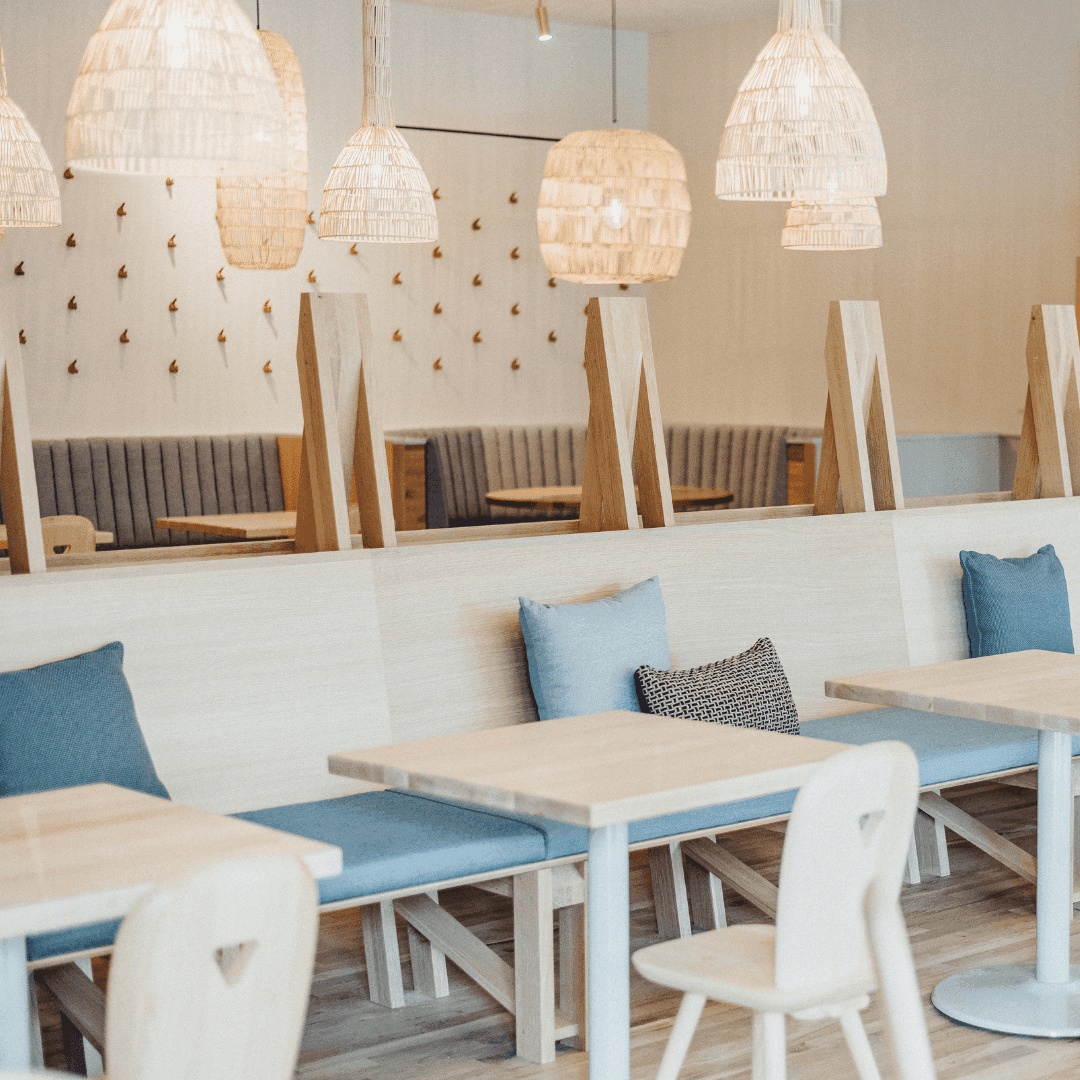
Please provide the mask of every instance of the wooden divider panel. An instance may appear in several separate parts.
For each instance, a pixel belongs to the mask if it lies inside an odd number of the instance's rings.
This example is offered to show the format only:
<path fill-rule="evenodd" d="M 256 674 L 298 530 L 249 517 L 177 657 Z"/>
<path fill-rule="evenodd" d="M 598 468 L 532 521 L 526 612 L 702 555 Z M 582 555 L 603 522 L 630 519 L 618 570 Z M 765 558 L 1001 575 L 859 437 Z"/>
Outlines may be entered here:
<path fill-rule="evenodd" d="M 19 350 L 4 333 L 4 353 L 0 355 L 0 379 L 2 383 L 2 417 L 0 421 L 0 490 L 7 533 L 11 574 L 44 573 L 46 566 L 23 372 Z"/>
<path fill-rule="evenodd" d="M 876 301 L 835 301 L 831 303 L 825 350 L 825 362 L 829 388 L 823 437 L 820 471 L 815 496 L 815 514 L 834 514 L 840 500 L 845 513 L 904 508 L 894 423 L 879 306 Z"/>
<path fill-rule="evenodd" d="M 298 368 L 305 422 L 297 512 L 296 551 L 350 550 L 347 494 L 355 479 L 362 532 L 364 547 L 390 547 L 396 543 L 392 504 L 381 419 L 378 410 L 367 299 L 361 294 L 302 294 L 297 349 Z"/>
<path fill-rule="evenodd" d="M 1016 499 L 1031 499 L 1039 496 L 1060 497 L 1080 494 L 1080 401 L 1077 390 L 1077 366 L 1080 354 L 1075 308 L 1068 305 L 1035 305 L 1032 310 L 1026 349 L 1028 383 L 1021 437 L 1013 489 Z"/>

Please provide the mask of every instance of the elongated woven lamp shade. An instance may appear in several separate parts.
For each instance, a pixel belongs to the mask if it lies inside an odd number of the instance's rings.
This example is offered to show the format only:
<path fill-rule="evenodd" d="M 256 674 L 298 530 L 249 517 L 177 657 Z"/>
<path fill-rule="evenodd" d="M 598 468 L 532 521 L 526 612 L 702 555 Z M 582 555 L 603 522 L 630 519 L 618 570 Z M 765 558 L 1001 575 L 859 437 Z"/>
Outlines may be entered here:
<path fill-rule="evenodd" d="M 869 197 L 842 203 L 815 204 L 793 203 L 787 212 L 780 245 L 789 250 L 832 251 L 878 248 L 882 247 L 882 227 L 875 198 Z"/>
<path fill-rule="evenodd" d="M 259 29 L 258 33 L 278 82 L 288 122 L 288 168 L 286 172 L 220 177 L 217 181 L 217 222 L 223 250 L 228 264 L 241 269 L 290 269 L 298 262 L 304 243 L 307 214 L 307 131 L 305 91 L 299 61 L 287 41 L 280 35 Z"/>
<path fill-rule="evenodd" d="M 666 280 L 677 275 L 689 235 L 691 209 L 681 154 L 662 138 L 649 132 L 624 129 L 574 132 L 561 140 L 548 151 L 537 212 L 538 230 L 542 257 L 551 276 L 579 283 L 640 283 Z"/>
<path fill-rule="evenodd" d="M 287 125 L 281 95 L 262 44 L 235 0 L 114 0 L 88 45 L 67 108 L 67 164 L 84 170 L 156 175 L 218 176 L 284 170 Z"/>
<path fill-rule="evenodd" d="M 3 227 L 38 227 L 59 226 L 61 219 L 59 191 L 55 174 L 39 138 L 21 110 L 8 95 L 2 48 L 0 48 L 0 241 L 3 235 Z"/>
<path fill-rule="evenodd" d="M 819 0 L 780 0 L 779 29 L 760 54 L 737 92 L 721 139 L 716 174 L 716 195 L 722 199 L 810 202 L 832 202 L 885 194 L 887 177 L 885 155 L 878 125 L 866 92 L 841 51 L 824 32 Z"/>
<path fill-rule="evenodd" d="M 389 7 L 387 0 L 362 0 L 364 93 L 362 122 L 334 164 L 323 191 L 319 223 L 319 238 L 355 242 L 428 242 L 438 240 L 438 223 L 431 190 L 423 169 L 394 125 L 388 59 L 388 29 Z"/>

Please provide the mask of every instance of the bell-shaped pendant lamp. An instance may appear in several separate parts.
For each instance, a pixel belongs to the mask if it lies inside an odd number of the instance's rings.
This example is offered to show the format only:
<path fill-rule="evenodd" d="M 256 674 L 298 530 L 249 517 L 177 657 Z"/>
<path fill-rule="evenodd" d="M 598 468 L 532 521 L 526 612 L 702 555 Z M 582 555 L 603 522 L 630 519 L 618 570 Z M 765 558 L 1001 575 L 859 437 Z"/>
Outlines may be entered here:
<path fill-rule="evenodd" d="M 866 92 L 841 51 L 824 32 L 820 0 L 780 0 L 778 31 L 761 52 L 740 87 L 723 131 L 717 164 L 716 194 L 721 199 L 786 201 L 814 203 L 833 202 L 883 195 L 886 190 L 886 161 L 880 131 Z"/>
<path fill-rule="evenodd" d="M 540 248 L 545 265 L 552 276 L 577 283 L 641 283 L 667 280 L 677 275 L 689 236 L 691 209 L 682 157 L 667 141 L 651 132 L 621 129 L 572 132 L 548 151 L 537 213 Z"/>
<path fill-rule="evenodd" d="M 789 250 L 828 251 L 857 250 L 882 247 L 882 228 L 876 201 L 872 196 L 840 203 L 793 203 L 787 212 L 780 245 Z"/>
<path fill-rule="evenodd" d="M 56 177 L 41 141 L 21 110 L 8 95 L 2 48 L 0 46 L 0 240 L 5 227 L 55 227 L 61 223 L 60 199 Z"/>
<path fill-rule="evenodd" d="M 85 170 L 154 175 L 212 176 L 286 171 L 287 123 L 278 84 L 257 33 L 235 0 L 113 0 L 100 26 L 88 43 L 67 109 L 67 165 Z"/>
<path fill-rule="evenodd" d="M 389 0 L 362 0 L 364 96 L 361 127 L 354 133 L 334 164 L 323 191 L 319 221 L 319 238 L 354 242 L 431 242 L 438 239 L 438 224 L 432 192 L 422 168 L 394 124 L 388 58 Z"/>
<path fill-rule="evenodd" d="M 285 37 L 259 28 L 258 33 L 279 86 L 288 122 L 288 154 L 287 171 L 248 175 L 219 177 L 217 181 L 217 222 L 224 255 L 228 263 L 236 268 L 276 270 L 292 268 L 298 261 L 304 244 L 307 217 L 307 130 L 305 90 L 299 61 Z"/>

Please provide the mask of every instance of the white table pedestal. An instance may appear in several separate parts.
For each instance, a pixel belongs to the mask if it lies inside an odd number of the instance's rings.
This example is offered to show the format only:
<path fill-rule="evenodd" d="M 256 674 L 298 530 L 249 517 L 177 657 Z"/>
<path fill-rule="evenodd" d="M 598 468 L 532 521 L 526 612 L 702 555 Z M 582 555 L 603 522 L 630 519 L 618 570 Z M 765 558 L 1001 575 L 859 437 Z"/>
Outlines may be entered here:
<path fill-rule="evenodd" d="M 1037 964 L 1000 965 L 966 971 L 945 979 L 935 987 L 931 999 L 936 1008 L 949 1017 L 977 1027 L 1005 1033 L 1059 1038 L 1080 1036 L 1080 965 L 1070 965 L 1070 925 L 1072 905 L 1071 822 L 1072 808 L 1071 735 L 1043 730 L 1039 734 L 1037 877 Z"/>
<path fill-rule="evenodd" d="M 0 1072 L 28 1072 L 31 1066 L 29 998 L 27 978 L 26 943 L 24 937 L 0 938 Z"/>

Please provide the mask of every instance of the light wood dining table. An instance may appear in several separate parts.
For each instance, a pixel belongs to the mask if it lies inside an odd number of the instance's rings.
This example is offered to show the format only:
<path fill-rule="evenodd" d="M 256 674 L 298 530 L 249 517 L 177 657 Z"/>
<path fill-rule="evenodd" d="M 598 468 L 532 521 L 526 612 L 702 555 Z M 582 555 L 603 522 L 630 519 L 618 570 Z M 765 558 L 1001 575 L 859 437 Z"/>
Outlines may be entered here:
<path fill-rule="evenodd" d="M 21 1071 L 30 1067 L 30 1019 L 28 1005 L 26 936 L 122 917 L 139 898 L 159 884 L 187 876 L 200 867 L 217 860 L 285 853 L 302 860 L 315 878 L 331 877 L 342 871 L 342 851 L 337 847 L 107 784 L 95 785 L 0 798 L 0 1070 Z"/>
<path fill-rule="evenodd" d="M 155 526 L 159 529 L 175 530 L 220 535 L 241 539 L 261 539 L 290 538 L 295 535 L 296 511 L 277 511 L 191 516 L 165 517 L 156 519 Z"/>
<path fill-rule="evenodd" d="M 825 759 L 847 748 L 843 744 L 709 723 L 620 711 L 500 727 L 330 755 L 330 772 L 497 809 L 522 812 L 588 828 L 588 1039 L 590 1080 L 630 1080 L 629 888 L 628 824 L 633 821 L 799 788 Z"/>
<path fill-rule="evenodd" d="M 873 704 L 928 711 L 1039 730 L 1039 752 L 1037 817 L 1036 962 L 978 968 L 949 976 L 935 987 L 931 999 L 937 1010 L 965 1024 L 1010 1034 L 1064 1038 L 1080 1037 L 1080 965 L 1070 964 L 1070 929 L 1073 899 L 1072 870 L 1072 735 L 1080 735 L 1080 659 L 1072 654 L 1032 650 L 828 680 L 826 695 Z"/>
<path fill-rule="evenodd" d="M 576 486 L 546 486 L 490 491 L 484 496 L 490 505 L 499 507 L 552 512 L 580 510 L 582 487 Z M 734 494 L 731 490 L 673 485 L 671 491 L 673 507 L 675 511 L 712 509 L 733 502 Z"/>
<path fill-rule="evenodd" d="M 113 533 L 99 530 L 95 530 L 95 542 L 98 547 L 113 543 L 114 537 Z M 7 541 L 7 529 L 5 525 L 0 524 L 0 551 L 6 551 L 8 546 Z"/>

